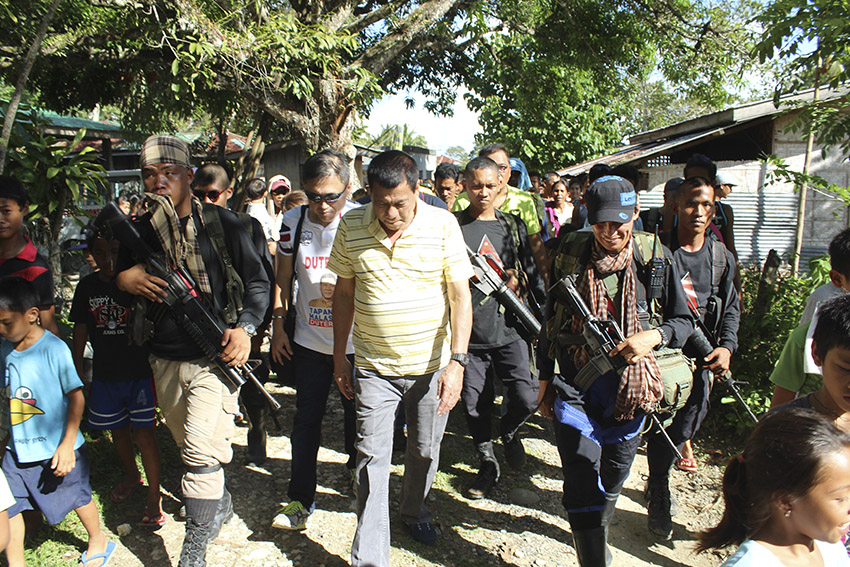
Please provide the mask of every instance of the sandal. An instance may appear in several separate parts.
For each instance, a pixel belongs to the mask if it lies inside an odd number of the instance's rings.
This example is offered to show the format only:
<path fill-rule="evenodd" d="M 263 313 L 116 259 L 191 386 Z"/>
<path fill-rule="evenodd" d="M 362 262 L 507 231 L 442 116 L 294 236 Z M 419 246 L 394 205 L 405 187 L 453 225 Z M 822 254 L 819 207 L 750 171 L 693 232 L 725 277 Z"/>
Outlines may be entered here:
<path fill-rule="evenodd" d="M 146 511 L 143 515 L 140 523 L 144 526 L 157 527 L 164 525 L 166 521 L 165 515 L 161 512 L 155 513 L 150 513 Z"/>
<path fill-rule="evenodd" d="M 109 496 L 110 500 L 117 503 L 122 503 L 128 500 L 137 487 L 143 485 L 141 478 L 136 483 L 126 483 L 122 482 L 118 484 L 110 491 Z"/>
<path fill-rule="evenodd" d="M 111 541 L 107 543 L 106 550 L 102 553 L 87 557 L 87 553 L 83 552 L 80 558 L 80 563 L 81 567 L 106 567 L 109 562 L 111 555 L 116 548 L 116 543 Z M 86 564 L 91 561 L 95 561 L 96 560 L 102 560 L 101 564 L 94 566 L 87 566 Z"/>
<path fill-rule="evenodd" d="M 676 468 L 684 472 L 696 472 L 698 469 L 698 464 L 695 458 L 681 458 L 676 463 Z"/>

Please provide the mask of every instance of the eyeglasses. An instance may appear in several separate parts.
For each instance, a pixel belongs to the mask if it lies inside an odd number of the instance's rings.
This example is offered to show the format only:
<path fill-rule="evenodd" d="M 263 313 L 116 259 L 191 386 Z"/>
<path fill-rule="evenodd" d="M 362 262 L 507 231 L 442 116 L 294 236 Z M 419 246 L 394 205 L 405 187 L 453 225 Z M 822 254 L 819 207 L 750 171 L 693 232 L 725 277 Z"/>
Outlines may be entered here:
<path fill-rule="evenodd" d="M 324 202 L 329 204 L 337 202 L 344 194 L 344 192 L 329 194 L 324 195 L 312 192 L 305 192 L 306 196 L 309 201 L 313 203 L 319 203 Z"/>
<path fill-rule="evenodd" d="M 207 191 L 195 189 L 196 190 L 192 190 L 193 195 L 202 201 L 207 198 L 212 202 L 217 202 L 223 192 L 216 190 L 211 190 Z"/>

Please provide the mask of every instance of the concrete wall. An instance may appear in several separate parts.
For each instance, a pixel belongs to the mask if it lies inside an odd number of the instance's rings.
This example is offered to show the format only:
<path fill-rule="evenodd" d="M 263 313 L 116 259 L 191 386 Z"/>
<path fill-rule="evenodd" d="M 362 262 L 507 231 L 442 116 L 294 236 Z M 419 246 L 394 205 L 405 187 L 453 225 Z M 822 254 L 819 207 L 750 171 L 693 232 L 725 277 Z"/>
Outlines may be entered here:
<path fill-rule="evenodd" d="M 718 170 L 733 177 L 739 183 L 725 202 L 733 208 L 735 216 L 735 238 L 740 260 L 745 263 L 764 261 L 770 249 L 774 247 L 787 262 L 792 254 L 796 225 L 798 196 L 792 184 L 771 177 L 769 169 L 764 163 L 756 160 L 718 162 Z M 836 233 L 849 225 L 848 209 L 839 198 L 808 190 L 801 266 L 805 266 L 809 258 L 826 253 L 829 242 Z M 803 168 L 806 144 L 801 132 L 793 133 L 787 129 L 791 117 L 783 116 L 774 121 L 773 153 L 783 158 L 789 167 L 800 172 Z M 811 171 L 840 186 L 850 186 L 850 164 L 835 148 L 824 154 L 821 148 L 816 148 L 812 156 Z M 682 163 L 645 169 L 650 191 L 641 195 L 642 207 L 655 206 L 663 201 L 663 185 L 669 178 L 682 175 Z"/>

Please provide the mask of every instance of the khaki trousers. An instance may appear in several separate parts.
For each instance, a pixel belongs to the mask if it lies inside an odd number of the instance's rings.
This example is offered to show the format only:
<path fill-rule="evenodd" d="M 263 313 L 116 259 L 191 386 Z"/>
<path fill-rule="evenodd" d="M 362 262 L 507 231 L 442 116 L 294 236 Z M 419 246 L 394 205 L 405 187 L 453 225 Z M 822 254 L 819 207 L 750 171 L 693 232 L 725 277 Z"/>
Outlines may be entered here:
<path fill-rule="evenodd" d="M 232 458 L 231 441 L 235 431 L 234 416 L 238 411 L 238 389 L 230 389 L 222 380 L 218 368 L 206 358 L 187 361 L 171 361 L 151 355 L 150 360 L 155 380 L 159 406 L 176 443 L 181 449 L 181 457 L 187 467 L 209 467 L 230 462 Z M 217 500 L 222 497 L 224 486 L 224 470 L 220 469 L 211 473 L 195 473 L 188 471 L 183 475 L 182 488 L 184 497 L 206 500 Z"/>

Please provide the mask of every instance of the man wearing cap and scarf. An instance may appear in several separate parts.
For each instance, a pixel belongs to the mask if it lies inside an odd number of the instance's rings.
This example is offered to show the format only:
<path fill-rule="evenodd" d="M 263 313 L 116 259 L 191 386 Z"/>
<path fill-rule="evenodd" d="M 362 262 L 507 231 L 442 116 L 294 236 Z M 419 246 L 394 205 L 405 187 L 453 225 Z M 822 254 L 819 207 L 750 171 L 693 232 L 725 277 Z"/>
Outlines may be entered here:
<path fill-rule="evenodd" d="M 617 501 L 637 450 L 645 417 L 663 397 L 661 374 L 653 352 L 660 347 L 680 348 L 693 331 L 693 322 L 669 251 L 658 244 L 656 257 L 666 259 L 659 308 L 663 323 L 654 328 L 646 328 L 649 288 L 649 275 L 635 258 L 644 250 L 632 228 L 637 212 L 635 188 L 623 178 L 609 175 L 597 179 L 584 196 L 593 233 L 581 231 L 568 234 L 561 242 L 553 263 L 552 282 L 573 274 L 577 277 L 576 288 L 595 317 L 617 322 L 627 338 L 613 349 L 611 355 L 620 354 L 628 365 L 621 374 L 612 371 L 599 376 L 583 391 L 576 385 L 575 376 L 588 361 L 581 334 L 583 321 L 561 305 L 552 302 L 547 306 L 549 335 L 560 366 L 560 375 L 549 381 L 541 374 L 540 391 L 543 413 L 554 417 L 556 436 L 564 477 L 564 503 L 570 522 L 579 563 L 583 567 L 601 567 L 610 563 L 611 557 L 607 547 L 607 532 Z"/>
<path fill-rule="evenodd" d="M 147 318 L 154 322 L 153 333 L 148 340 L 159 405 L 178 446 L 186 469 L 182 482 L 186 511 L 186 532 L 179 563 L 180 567 L 204 567 L 207 543 L 216 538 L 222 525 L 232 517 L 232 501 L 225 487 L 223 465 L 232 459 L 231 438 L 234 432 L 233 416 L 238 412 L 237 391 L 224 381 L 221 372 L 180 328 L 161 300 L 167 282 L 145 272 L 145 264 L 137 262 L 123 245 L 119 254 L 117 284 L 119 288 L 147 300 Z M 266 311 L 271 283 L 249 233 L 235 215 L 223 208 L 201 203 L 189 190 L 193 177 L 187 144 L 172 136 L 151 136 L 144 143 L 140 157 L 142 176 L 148 202 L 148 213 L 133 222 L 143 239 L 157 251 L 163 253 L 166 264 L 184 267 L 193 278 L 204 304 L 219 316 L 228 304 L 225 270 L 205 225 L 216 213 L 222 225 L 224 242 L 232 263 L 244 286 L 241 309 L 234 324 L 222 336 L 222 360 L 233 365 L 246 363 L 250 350 L 250 342 Z"/>

